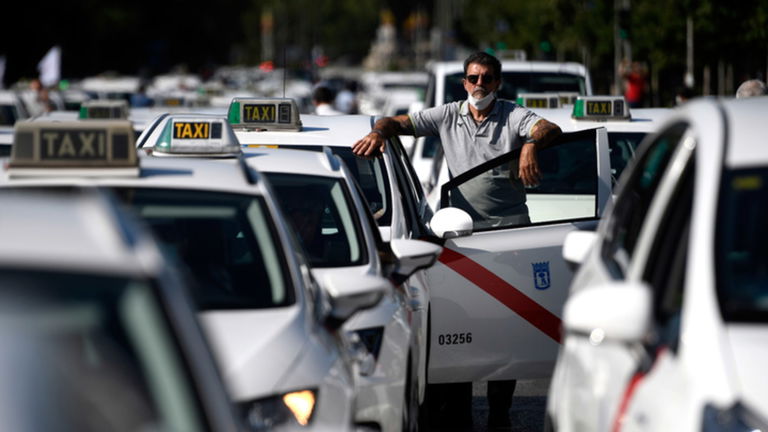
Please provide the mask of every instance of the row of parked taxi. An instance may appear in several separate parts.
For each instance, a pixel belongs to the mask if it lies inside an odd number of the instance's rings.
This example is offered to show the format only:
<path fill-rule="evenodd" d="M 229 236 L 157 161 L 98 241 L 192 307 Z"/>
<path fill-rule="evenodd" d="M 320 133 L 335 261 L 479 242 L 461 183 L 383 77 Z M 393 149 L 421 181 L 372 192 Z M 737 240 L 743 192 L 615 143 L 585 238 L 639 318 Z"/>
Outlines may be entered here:
<path fill-rule="evenodd" d="M 77 426 L 126 424 L 175 430 L 350 430 L 414 430 L 441 413 L 429 409 L 435 384 L 553 376 L 545 427 L 558 430 L 760 430 L 766 412 L 760 375 L 765 300 L 762 282 L 762 187 L 759 114 L 767 109 L 765 101 L 697 101 L 678 111 L 629 111 L 621 98 L 581 97 L 570 108 L 540 110 L 566 132 L 551 146 L 538 152 L 544 180 L 527 194 L 531 223 L 474 219 L 457 207 L 455 191 L 479 176 L 507 175 L 520 153 L 516 150 L 451 179 L 435 155 L 431 180 L 420 179 L 398 137 L 393 137 L 383 154 L 371 159 L 355 158 L 349 146 L 371 130 L 371 116 L 299 117 L 295 104 L 285 99 L 234 99 L 224 115 L 162 114 L 143 123 L 127 121 L 121 104 L 86 103 L 79 113 L 58 113 L 16 124 L 11 159 L 0 168 L 1 230 L 5 233 L 0 255 L 8 280 L 6 320 L 25 331 L 5 334 L 22 346 L 0 374 L 39 376 L 39 365 L 27 360 L 39 352 L 56 352 L 65 368 L 53 367 L 43 393 L 21 383 L 17 388 L 51 409 L 99 401 L 98 415 L 81 418 L 67 410 Z M 19 397 L 19 422 L 46 422 Z M 115 386 L 130 387 L 121 398 L 112 397 Z M 53 389 L 77 395 L 63 399 Z"/>

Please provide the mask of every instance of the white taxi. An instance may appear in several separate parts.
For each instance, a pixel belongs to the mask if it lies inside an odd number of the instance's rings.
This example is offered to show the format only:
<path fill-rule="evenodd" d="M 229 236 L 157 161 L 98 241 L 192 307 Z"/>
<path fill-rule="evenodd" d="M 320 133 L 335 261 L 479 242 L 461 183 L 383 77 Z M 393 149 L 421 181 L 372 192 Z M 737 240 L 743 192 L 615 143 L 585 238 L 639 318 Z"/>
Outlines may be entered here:
<path fill-rule="evenodd" d="M 244 109 L 234 103 L 252 105 L 249 112 L 259 112 L 259 119 L 252 119 L 247 130 L 234 130 L 243 146 L 274 146 L 321 150 L 326 146 L 342 157 L 361 187 L 377 220 L 384 240 L 429 237 L 445 246 L 437 264 L 409 280 L 409 292 L 424 296 L 424 315 L 429 331 L 427 370 L 419 375 L 430 384 L 547 377 L 551 373 L 560 341 L 560 315 L 572 274 L 560 252 L 565 234 L 575 228 L 595 228 L 611 193 L 608 139 L 604 127 L 563 134 L 556 144 L 539 153 L 544 179 L 537 193 L 530 194 L 541 204 L 531 208 L 534 222 L 528 224 L 481 221 L 474 225 L 470 216 L 457 208 L 445 208 L 433 216 L 397 137 L 390 138 L 383 155 L 369 160 L 355 157 L 350 145 L 369 132 L 376 118 L 361 116 L 316 117 L 312 116 L 292 117 L 289 101 L 252 101 L 235 99 L 229 118 L 240 124 Z M 452 190 L 486 172 L 510 173 L 507 167 L 520 153 L 515 151 L 456 178 L 445 186 L 445 207 L 450 207 Z M 258 105 L 277 105 L 285 103 L 285 122 L 301 122 L 301 131 L 260 131 L 262 123 L 277 121 L 279 108 L 265 108 Z"/>
<path fill-rule="evenodd" d="M 0 383 L 3 395 L 0 399 L 4 430 L 136 430 L 241 431 L 243 424 L 232 408 L 222 380 L 195 316 L 187 291 L 173 265 L 162 254 L 157 243 L 117 201 L 93 188 L 77 186 L 52 190 L 22 187 L 0 187 L 0 290 Z"/>
<path fill-rule="evenodd" d="M 323 153 L 286 149 L 247 149 L 246 160 L 267 178 L 275 192 L 275 196 L 306 249 L 315 277 L 321 281 L 330 276 L 353 280 L 366 275 L 378 275 L 390 278 L 395 284 L 378 305 L 357 314 L 344 324 L 344 329 L 357 334 L 371 356 L 371 362 L 361 368 L 355 418 L 358 423 L 373 424 L 381 431 L 415 430 L 418 426 L 418 378 L 417 373 L 420 357 L 427 354 L 419 344 L 418 335 L 427 330 L 419 328 L 422 323 L 413 318 L 419 307 L 410 300 L 403 285 L 398 285 L 416 271 L 434 264 L 441 250 L 439 246 L 418 240 L 395 239 L 387 244 L 382 241 L 370 210 L 354 178 L 338 156 L 334 156 L 329 149 Z"/>
<path fill-rule="evenodd" d="M 337 278 L 325 280 L 323 290 L 313 281 L 306 261 L 262 177 L 239 157 L 217 161 L 186 157 L 142 157 L 138 162 L 130 122 L 91 120 L 87 122 L 25 122 L 17 124 L 12 159 L 0 175 L 0 187 L 32 186 L 59 189 L 85 184 L 111 189 L 148 223 L 158 237 L 166 253 L 174 256 L 191 277 L 193 295 L 202 325 L 209 336 L 230 392 L 250 427 L 255 430 L 294 428 L 302 430 L 349 430 L 353 425 L 354 379 L 349 352 L 338 329 L 356 310 L 374 305 L 388 287 L 388 281 L 372 276 L 351 281 Z M 190 120 L 180 119 L 168 124 L 168 136 L 172 141 L 187 140 L 186 129 L 212 131 L 228 127 L 223 119 Z M 176 146 L 158 146 L 154 153 L 174 154 Z M 179 151 L 188 154 L 189 150 L 183 143 Z"/>
<path fill-rule="evenodd" d="M 761 142 L 768 130 L 763 118 L 768 112 L 768 98 L 735 100 L 702 99 L 688 103 L 672 115 L 652 137 L 644 142 L 622 180 L 610 215 L 602 221 L 598 232 L 575 232 L 568 236 L 562 252 L 569 261 L 580 264 L 564 314 L 565 338 L 550 389 L 547 410 L 549 428 L 561 431 L 583 430 L 606 431 L 745 431 L 768 430 L 768 398 L 764 360 L 768 347 L 765 265 L 765 214 L 768 150 Z"/>
<path fill-rule="evenodd" d="M 295 102 L 290 99 L 265 99 L 235 98 L 230 105 L 228 117 L 241 144 L 247 148 L 259 148 L 268 147 L 297 149 L 323 152 L 326 146 L 334 154 L 341 158 L 357 182 L 371 210 L 384 242 L 390 242 L 395 239 L 419 239 L 430 234 L 423 221 L 428 221 L 432 213 L 400 142 L 395 138 L 381 157 L 367 160 L 356 157 L 351 151 L 351 143 L 368 132 L 373 124 L 374 117 L 364 115 L 332 116 L 299 115 Z M 414 307 L 413 317 L 414 327 L 419 329 L 417 336 L 417 344 L 422 352 L 428 351 L 428 319 L 430 308 L 430 291 L 426 281 L 424 271 L 418 271 L 404 283 L 408 300 Z M 423 401 L 427 380 L 427 355 L 418 354 L 419 364 L 416 374 L 418 378 L 419 402 Z"/>
<path fill-rule="evenodd" d="M 20 96 L 15 91 L 0 91 L 0 157 L 9 155 L 11 147 L 13 135 L 13 126 L 16 121 L 28 118 L 29 114 Z"/>

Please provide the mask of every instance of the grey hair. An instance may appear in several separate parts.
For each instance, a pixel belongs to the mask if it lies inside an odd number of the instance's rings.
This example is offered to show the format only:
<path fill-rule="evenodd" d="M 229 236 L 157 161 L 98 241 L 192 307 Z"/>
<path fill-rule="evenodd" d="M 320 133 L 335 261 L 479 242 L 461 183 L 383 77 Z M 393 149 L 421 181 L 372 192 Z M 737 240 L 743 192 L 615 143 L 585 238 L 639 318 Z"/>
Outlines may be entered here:
<path fill-rule="evenodd" d="M 751 79 L 742 83 L 738 88 L 736 94 L 736 98 L 744 98 L 764 95 L 768 94 L 768 89 L 763 81 L 756 79 Z"/>

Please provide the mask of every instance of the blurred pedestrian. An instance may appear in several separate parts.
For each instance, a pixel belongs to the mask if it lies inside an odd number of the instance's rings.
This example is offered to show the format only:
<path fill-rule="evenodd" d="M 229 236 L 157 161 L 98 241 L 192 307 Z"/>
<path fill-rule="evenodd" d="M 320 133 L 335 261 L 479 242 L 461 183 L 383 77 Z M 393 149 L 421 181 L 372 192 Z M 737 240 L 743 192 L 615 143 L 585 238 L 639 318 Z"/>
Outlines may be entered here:
<path fill-rule="evenodd" d="M 687 86 L 679 86 L 676 91 L 675 100 L 675 105 L 677 106 L 681 105 L 691 99 L 694 95 L 693 89 Z"/>
<path fill-rule="evenodd" d="M 334 92 L 329 88 L 321 85 L 315 88 L 313 92 L 312 99 L 313 104 L 315 107 L 315 114 L 320 115 L 341 115 L 343 113 L 333 108 L 332 104 L 334 100 Z"/>
<path fill-rule="evenodd" d="M 636 61 L 630 63 L 627 59 L 623 59 L 619 66 L 619 72 L 624 81 L 624 96 L 628 104 L 632 108 L 638 108 L 644 105 L 646 86 L 646 81 L 647 71 L 645 66 L 641 63 Z"/>
<path fill-rule="evenodd" d="M 344 87 L 336 96 L 335 101 L 335 108 L 345 114 L 357 114 L 358 112 L 357 93 L 358 85 L 356 81 L 352 80 L 346 80 Z"/>
<path fill-rule="evenodd" d="M 764 95 L 768 94 L 768 90 L 765 83 L 761 80 L 757 79 L 750 79 L 743 82 L 738 88 L 736 94 L 736 98 L 745 98 Z"/>
<path fill-rule="evenodd" d="M 139 87 L 138 91 L 130 95 L 130 104 L 132 108 L 139 108 L 150 107 L 154 105 L 154 100 L 148 96 L 146 92 L 147 86 L 146 82 L 142 82 Z"/>

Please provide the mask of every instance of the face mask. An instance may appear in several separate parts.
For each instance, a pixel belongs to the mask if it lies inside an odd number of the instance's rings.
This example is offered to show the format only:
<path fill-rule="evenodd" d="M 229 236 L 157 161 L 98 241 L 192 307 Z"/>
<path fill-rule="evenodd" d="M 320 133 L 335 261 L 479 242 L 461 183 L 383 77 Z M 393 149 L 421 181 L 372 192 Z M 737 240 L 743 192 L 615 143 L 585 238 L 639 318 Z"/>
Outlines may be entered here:
<path fill-rule="evenodd" d="M 484 97 L 479 99 L 472 96 L 472 94 L 468 93 L 468 102 L 476 109 L 481 111 L 488 107 L 495 98 L 496 96 L 495 92 L 491 92 Z"/>

